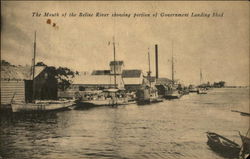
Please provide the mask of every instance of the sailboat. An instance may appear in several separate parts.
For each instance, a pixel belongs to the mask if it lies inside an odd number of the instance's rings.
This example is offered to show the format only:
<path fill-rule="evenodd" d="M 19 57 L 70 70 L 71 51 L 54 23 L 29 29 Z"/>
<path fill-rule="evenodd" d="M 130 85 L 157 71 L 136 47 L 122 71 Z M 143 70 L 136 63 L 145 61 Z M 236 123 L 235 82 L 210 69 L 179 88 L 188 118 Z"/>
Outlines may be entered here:
<path fill-rule="evenodd" d="M 173 45 L 173 41 L 172 43 L 172 61 L 171 59 L 172 67 L 171 66 L 172 70 L 171 68 L 172 74 L 172 79 L 171 84 L 169 89 L 165 95 L 165 98 L 168 99 L 177 99 L 181 97 L 181 95 L 179 91 L 177 89 L 178 86 L 177 85 L 175 82 L 174 75 L 174 60 Z"/>
<path fill-rule="evenodd" d="M 49 111 L 64 109 L 69 107 L 75 104 L 75 100 L 67 100 L 63 99 L 59 100 L 36 100 L 35 97 L 35 89 L 36 91 L 35 84 L 35 67 L 36 49 L 36 33 L 35 31 L 34 42 L 34 53 L 32 71 L 32 83 L 33 89 L 32 102 L 30 103 L 22 102 L 16 103 L 14 99 L 15 94 L 13 95 L 13 99 L 11 102 L 12 113 L 13 112 L 24 112 Z"/>
<path fill-rule="evenodd" d="M 128 99 L 126 96 L 125 92 L 117 87 L 116 74 L 116 54 L 115 39 L 113 36 L 113 48 L 114 66 L 114 86 L 113 88 L 103 89 L 105 90 L 92 91 L 84 92 L 84 97 L 80 97 L 77 104 L 81 107 L 85 107 L 102 106 L 110 106 L 125 105 L 129 104 Z M 112 76 L 111 74 L 110 76 Z"/>
<path fill-rule="evenodd" d="M 164 101 L 158 97 L 158 93 L 157 89 L 153 86 L 152 87 L 151 79 L 152 77 L 151 76 L 150 59 L 150 54 L 148 50 L 148 61 L 149 69 L 147 73 L 148 73 L 147 78 L 149 82 L 149 87 L 148 85 L 141 88 L 142 89 L 137 90 L 136 94 L 137 100 L 137 104 L 140 105 L 155 103 L 162 102 Z"/>
<path fill-rule="evenodd" d="M 206 88 L 203 88 L 202 85 L 203 78 L 202 77 L 202 71 L 200 68 L 200 84 L 198 90 L 197 89 L 197 94 L 207 94 Z"/>

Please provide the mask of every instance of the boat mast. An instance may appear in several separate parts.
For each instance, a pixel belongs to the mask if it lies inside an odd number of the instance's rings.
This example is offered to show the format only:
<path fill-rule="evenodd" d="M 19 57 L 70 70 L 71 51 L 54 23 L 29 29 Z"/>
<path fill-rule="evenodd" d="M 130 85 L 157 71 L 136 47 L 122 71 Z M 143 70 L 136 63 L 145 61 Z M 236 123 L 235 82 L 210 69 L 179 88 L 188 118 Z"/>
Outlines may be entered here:
<path fill-rule="evenodd" d="M 32 80 L 33 88 L 33 92 L 32 95 L 33 93 L 32 100 L 36 99 L 35 98 L 35 79 L 34 81 L 35 77 L 35 63 L 36 59 L 35 61 L 36 55 L 36 32 L 35 30 L 34 37 L 34 48 L 33 61 L 33 65 L 32 69 L 33 67 L 32 74 Z"/>
<path fill-rule="evenodd" d="M 172 63 L 172 83 L 174 86 L 174 61 L 173 48 L 173 40 L 172 43 L 172 61 L 171 59 Z"/>
<path fill-rule="evenodd" d="M 117 88 L 116 85 L 116 59 L 115 46 L 115 37 L 113 37 L 113 44 L 114 58 L 114 87 Z"/>
<path fill-rule="evenodd" d="M 202 72 L 202 68 L 201 57 L 200 60 L 200 86 L 201 86 L 203 81 Z"/>
<path fill-rule="evenodd" d="M 151 88 L 151 83 L 150 79 L 151 73 L 150 62 L 150 58 L 149 47 L 148 49 L 148 63 L 149 67 L 148 76 L 150 86 Z"/>
<path fill-rule="evenodd" d="M 200 86 L 202 83 L 202 69 L 200 67 Z"/>

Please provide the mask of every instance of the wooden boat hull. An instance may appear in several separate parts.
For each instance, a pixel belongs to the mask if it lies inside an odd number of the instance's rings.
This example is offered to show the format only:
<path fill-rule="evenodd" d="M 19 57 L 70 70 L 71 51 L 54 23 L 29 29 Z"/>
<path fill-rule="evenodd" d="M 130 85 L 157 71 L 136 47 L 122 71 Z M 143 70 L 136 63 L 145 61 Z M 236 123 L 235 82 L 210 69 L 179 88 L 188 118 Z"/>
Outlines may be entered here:
<path fill-rule="evenodd" d="M 207 94 L 207 92 L 197 92 L 197 94 Z"/>
<path fill-rule="evenodd" d="M 197 93 L 199 91 L 197 90 L 190 89 L 189 92 L 192 93 Z"/>
<path fill-rule="evenodd" d="M 89 107 L 90 105 L 90 107 L 94 106 L 92 107 L 97 106 L 110 106 L 121 105 L 125 105 L 129 104 L 128 100 L 124 99 L 113 100 L 111 99 L 106 99 L 102 100 L 82 100 L 77 103 L 78 106 Z"/>
<path fill-rule="evenodd" d="M 42 111 L 51 111 L 63 109 L 67 108 L 75 104 L 75 101 L 73 100 L 68 100 L 66 101 L 53 101 L 47 102 L 29 103 L 13 103 L 11 104 L 12 112 L 19 112 Z"/>
<path fill-rule="evenodd" d="M 152 98 L 150 99 L 141 99 L 137 100 L 137 104 L 139 105 L 143 105 L 155 103 L 163 102 L 163 100 L 161 99 L 156 98 Z"/>
<path fill-rule="evenodd" d="M 181 97 L 181 94 L 177 93 L 175 93 L 173 94 L 164 95 L 166 96 L 163 98 L 168 99 L 177 99 Z"/>
<path fill-rule="evenodd" d="M 217 153 L 221 156 L 229 158 L 238 158 L 239 156 L 240 150 L 240 146 L 234 142 L 222 136 L 212 132 L 207 132 L 207 137 L 208 139 L 207 144 L 213 151 Z"/>
<path fill-rule="evenodd" d="M 245 155 L 250 155 L 250 138 L 242 135 L 240 133 L 240 135 L 242 142 L 242 150 L 241 154 L 244 159 Z"/>

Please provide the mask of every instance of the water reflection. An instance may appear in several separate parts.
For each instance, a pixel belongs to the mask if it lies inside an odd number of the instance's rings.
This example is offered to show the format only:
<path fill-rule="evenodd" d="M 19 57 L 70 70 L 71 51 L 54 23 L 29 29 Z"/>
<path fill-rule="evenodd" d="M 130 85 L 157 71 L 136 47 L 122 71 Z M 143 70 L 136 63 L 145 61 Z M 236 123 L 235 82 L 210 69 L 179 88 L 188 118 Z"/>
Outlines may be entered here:
<path fill-rule="evenodd" d="M 205 132 L 210 131 L 214 131 L 224 135 L 240 144 L 240 139 L 238 135 L 238 131 L 246 132 L 247 119 L 238 116 L 231 112 L 231 109 L 248 110 L 249 101 L 248 96 L 249 91 L 233 89 L 224 91 L 215 89 L 205 96 L 201 96 L 194 94 L 184 96 L 179 100 L 166 101 L 152 105 L 144 106 L 131 105 L 115 107 L 101 107 L 82 109 L 77 109 L 57 112 L 32 114 L 19 114 L 7 113 L 1 114 L 0 145 L 0 156 L 7 158 L 37 158 L 41 159 L 50 158 L 60 158 L 64 159 L 71 158 L 148 158 L 191 158 L 214 158 L 220 159 L 223 158 L 213 152 L 206 144 L 207 140 Z M 238 98 L 231 99 L 233 96 Z"/>

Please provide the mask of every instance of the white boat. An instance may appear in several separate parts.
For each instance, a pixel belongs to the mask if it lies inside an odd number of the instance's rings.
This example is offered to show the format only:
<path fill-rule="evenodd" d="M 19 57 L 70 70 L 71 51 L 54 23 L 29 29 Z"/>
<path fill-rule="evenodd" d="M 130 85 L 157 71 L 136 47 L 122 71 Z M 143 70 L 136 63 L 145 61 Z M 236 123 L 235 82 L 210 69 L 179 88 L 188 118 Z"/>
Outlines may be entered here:
<path fill-rule="evenodd" d="M 51 111 L 63 109 L 67 108 L 75 104 L 75 100 L 47 100 L 40 101 L 38 100 L 33 103 L 24 103 L 26 102 L 20 103 L 14 103 L 16 102 L 11 103 L 12 111 L 13 112 L 28 112 L 39 111 L 37 112 L 44 111 Z"/>
<path fill-rule="evenodd" d="M 181 97 L 181 95 L 178 90 L 174 89 L 173 90 L 169 90 L 167 94 L 165 95 L 165 99 L 177 99 Z"/>
<path fill-rule="evenodd" d="M 202 83 L 203 79 L 202 75 L 202 71 L 200 68 L 200 86 L 199 87 L 201 88 L 198 88 L 197 93 L 198 94 L 207 94 L 207 91 L 205 87 L 202 87 Z"/>
<path fill-rule="evenodd" d="M 78 102 L 78 104 L 85 106 L 108 106 L 121 105 L 125 105 L 129 103 L 127 98 L 123 96 L 124 97 L 119 96 L 122 94 L 118 92 L 121 90 L 117 89 L 106 89 L 108 90 L 98 91 L 100 92 L 94 91 L 86 91 L 86 93 Z M 125 95 L 124 93 L 123 95 Z"/>
<path fill-rule="evenodd" d="M 201 88 L 200 87 L 197 91 L 198 94 L 207 94 L 207 91 L 205 89 Z"/>

